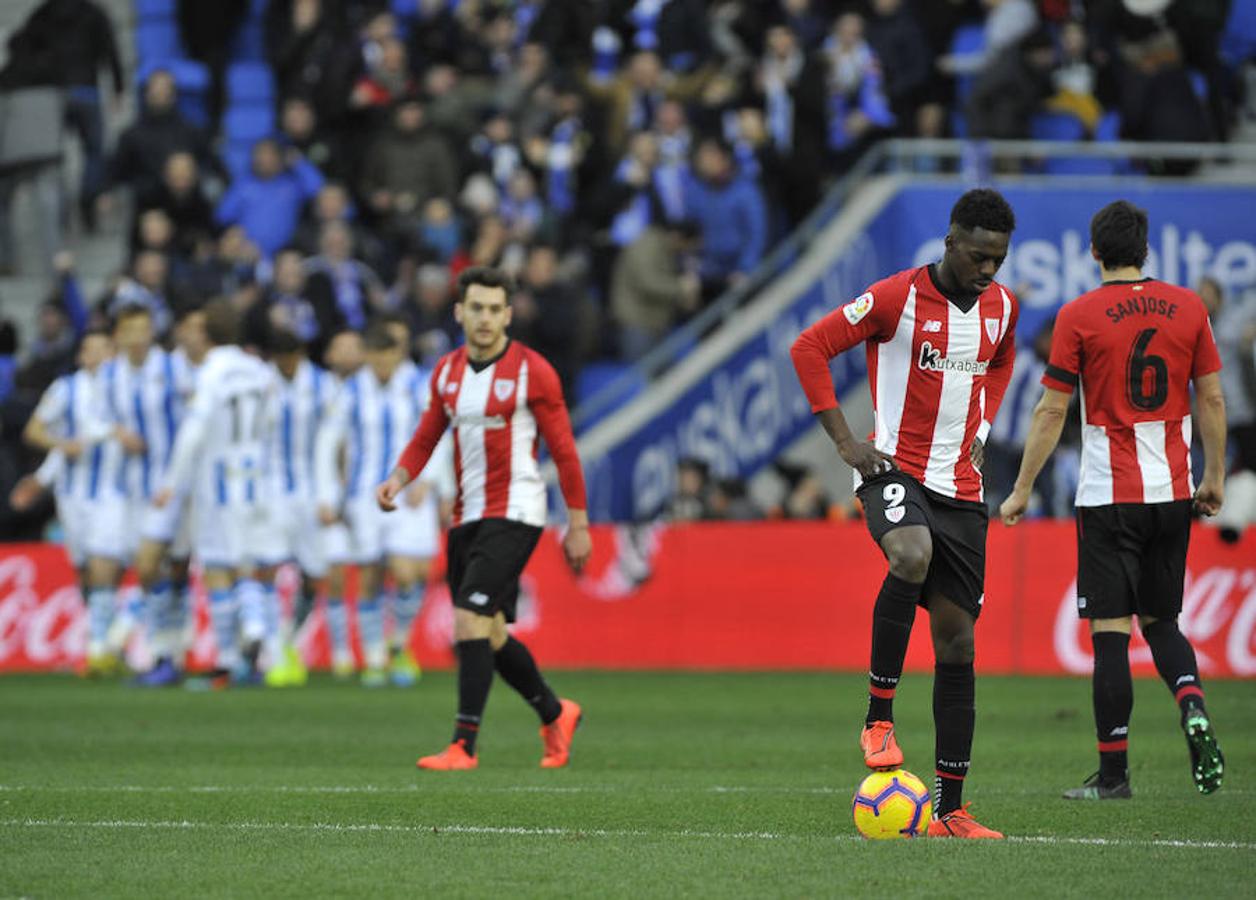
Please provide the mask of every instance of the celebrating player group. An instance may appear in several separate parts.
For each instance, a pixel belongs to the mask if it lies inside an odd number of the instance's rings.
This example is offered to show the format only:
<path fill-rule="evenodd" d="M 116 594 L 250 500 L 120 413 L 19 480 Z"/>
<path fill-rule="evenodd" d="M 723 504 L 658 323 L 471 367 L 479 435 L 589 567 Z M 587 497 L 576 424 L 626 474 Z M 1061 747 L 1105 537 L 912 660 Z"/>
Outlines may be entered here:
<path fill-rule="evenodd" d="M 536 452 L 542 439 L 553 459 L 568 515 L 561 549 L 577 573 L 592 554 L 582 471 L 558 378 L 546 359 L 510 338 L 511 282 L 497 270 L 476 267 L 461 274 L 454 311 L 466 341 L 427 373 L 409 360 L 405 322 L 387 317 L 332 339 L 324 371 L 290 335 L 273 335 L 265 361 L 239 347 L 237 314 L 224 301 L 183 317 L 173 352 L 156 344 L 152 314 L 140 306 L 116 311 L 111 334 L 90 334 L 82 343 L 79 371 L 53 384 L 27 429 L 29 442 L 51 452 L 34 481 L 53 490 L 89 608 L 88 671 L 114 672 L 130 632 L 143 623 L 156 662 L 143 683 L 173 684 L 185 652 L 188 559 L 202 568 L 217 651 L 213 682 L 302 683 L 306 672 L 293 642 L 321 593 L 338 675 L 356 672 L 344 599 L 347 567 L 358 569 L 357 616 L 366 685 L 413 684 L 420 667 L 408 648 L 443 525 L 457 664 L 457 709 L 451 742 L 417 764 L 434 772 L 478 768 L 477 738 L 495 673 L 520 695 L 539 717 L 543 768 L 565 767 L 583 710 L 550 688 L 528 648 L 512 634 L 522 573 L 550 516 Z M 975 732 L 974 633 L 984 602 L 988 515 L 983 492 L 983 446 L 1013 373 L 1019 303 L 1011 290 L 995 281 L 1015 227 L 1014 211 L 997 191 L 967 191 L 953 207 L 941 260 L 886 277 L 806 329 L 793 344 L 792 359 L 811 408 L 853 474 L 869 531 L 889 567 L 873 605 L 868 709 L 858 743 L 869 769 L 896 769 L 904 763 L 893 707 L 918 606 L 927 610 L 934 653 L 935 792 L 930 837 L 1002 838 L 971 815 L 963 799 Z M 1120 200 L 1100 210 L 1091 221 L 1091 247 L 1103 284 L 1062 308 L 1018 478 L 999 515 L 1008 526 L 1024 517 L 1035 478 L 1055 447 L 1074 391 L 1080 388 L 1083 448 L 1078 493 L 1078 613 L 1091 624 L 1099 771 L 1063 796 L 1096 801 L 1132 796 L 1127 760 L 1132 699 L 1128 646 L 1134 616 L 1180 709 L 1194 782 L 1204 794 L 1220 787 L 1224 767 L 1193 652 L 1178 626 L 1192 514 L 1215 515 L 1222 504 L 1225 412 L 1218 376 L 1220 364 L 1203 303 L 1194 293 L 1144 276 L 1148 223 L 1144 212 Z M 853 434 L 835 395 L 829 361 L 864 344 L 876 423 L 867 441 Z M 303 578 L 286 622 L 275 589 L 276 566 L 295 561 Z M 142 603 L 119 605 L 119 580 L 130 565 L 137 571 Z M 1196 418 L 1206 463 L 1197 486 L 1189 455 Z"/>

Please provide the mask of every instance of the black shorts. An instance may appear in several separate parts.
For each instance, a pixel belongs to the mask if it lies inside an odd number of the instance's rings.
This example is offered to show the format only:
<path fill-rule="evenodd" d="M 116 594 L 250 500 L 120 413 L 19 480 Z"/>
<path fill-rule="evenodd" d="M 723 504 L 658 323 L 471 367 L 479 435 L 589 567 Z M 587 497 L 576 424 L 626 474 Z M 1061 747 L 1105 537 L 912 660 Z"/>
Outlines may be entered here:
<path fill-rule="evenodd" d="M 454 607 L 491 617 L 502 611 L 507 622 L 515 622 L 520 577 L 542 533 L 542 528 L 507 519 L 491 518 L 466 523 L 450 530 L 447 539 L 447 579 Z"/>
<path fill-rule="evenodd" d="M 1192 510 L 1190 499 L 1165 503 L 1145 504 L 1131 503 L 1077 508 L 1078 561 L 1077 600 L 1079 617 L 1086 619 L 1120 618 L 1135 615 L 1172 619 L 1181 613 Z"/>
<path fill-rule="evenodd" d="M 932 556 L 919 604 L 927 608 L 929 596 L 941 595 L 977 618 L 983 602 L 988 511 L 985 504 L 947 498 L 925 488 L 912 477 L 895 470 L 864 481 L 857 493 L 863 505 L 866 525 L 878 546 L 887 533 L 899 527 L 922 525 L 929 529 L 932 541 Z"/>

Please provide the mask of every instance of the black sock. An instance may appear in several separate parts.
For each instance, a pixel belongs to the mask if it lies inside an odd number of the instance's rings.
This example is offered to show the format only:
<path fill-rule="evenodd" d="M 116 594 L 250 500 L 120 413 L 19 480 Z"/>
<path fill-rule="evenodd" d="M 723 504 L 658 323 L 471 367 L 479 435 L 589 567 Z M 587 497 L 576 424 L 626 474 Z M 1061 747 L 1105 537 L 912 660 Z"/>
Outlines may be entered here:
<path fill-rule="evenodd" d="M 893 700 L 901 675 L 921 588 L 920 584 L 909 582 L 889 572 L 883 582 L 874 606 L 870 674 L 869 702 L 866 723 L 877 721 L 893 721 Z"/>
<path fill-rule="evenodd" d="M 964 780 L 969 770 L 975 719 L 975 682 L 972 662 L 959 664 L 951 663 L 936 663 L 933 699 L 936 765 L 934 814 L 938 817 L 961 807 Z"/>
<path fill-rule="evenodd" d="M 466 752 L 474 756 L 477 737 L 493 677 L 493 652 L 488 638 L 457 642 L 455 649 L 459 660 L 458 681 L 458 710 L 453 738 L 454 742 L 462 741 Z"/>
<path fill-rule="evenodd" d="M 1191 708 L 1202 708 L 1204 704 L 1204 695 L 1199 677 L 1195 653 L 1189 642 L 1179 629 L 1176 620 L 1158 620 L 1143 629 L 1143 635 L 1151 650 L 1158 672 L 1174 696 L 1184 717 Z"/>
<path fill-rule="evenodd" d="M 1124 781 L 1128 779 L 1128 727 L 1133 704 L 1133 691 L 1128 655 L 1129 635 L 1117 632 L 1099 632 L 1091 635 L 1094 654 L 1093 700 L 1100 760 L 1100 779 L 1105 782 Z"/>
<path fill-rule="evenodd" d="M 537 713 L 543 724 L 549 724 L 559 717 L 561 710 L 559 699 L 545 681 L 527 647 L 512 636 L 495 655 L 495 669 L 509 685 L 520 694 Z"/>

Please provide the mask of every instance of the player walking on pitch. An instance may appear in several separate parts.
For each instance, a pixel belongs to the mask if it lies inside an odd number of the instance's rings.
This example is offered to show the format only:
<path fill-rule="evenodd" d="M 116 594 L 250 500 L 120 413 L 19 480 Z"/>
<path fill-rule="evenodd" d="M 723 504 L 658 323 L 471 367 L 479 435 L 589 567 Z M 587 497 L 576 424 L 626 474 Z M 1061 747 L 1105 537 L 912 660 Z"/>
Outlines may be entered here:
<path fill-rule="evenodd" d="M 1015 216 L 1005 200 L 993 190 L 972 190 L 953 205 L 942 262 L 903 271 L 872 285 L 867 292 L 816 322 L 798 337 L 790 354 L 810 404 L 843 459 L 853 468 L 868 527 L 890 566 L 874 605 L 868 714 L 860 740 L 866 763 L 872 769 L 902 766 L 903 756 L 895 737 L 892 706 L 918 604 L 929 610 L 935 665 L 933 703 L 936 737 L 936 793 L 930 837 L 1001 838 L 1003 834 L 980 825 L 961 802 L 974 730 L 974 626 L 983 602 L 987 518 L 981 473 L 982 447 L 1012 373 L 1018 305 L 1012 293 L 993 280 L 1007 253 Z M 866 345 L 875 417 L 874 440 L 864 443 L 853 436 L 835 396 L 828 361 L 861 343 Z"/>
<path fill-rule="evenodd" d="M 1100 761 L 1099 771 L 1063 796 L 1069 799 L 1115 799 L 1131 797 L 1127 758 L 1133 691 L 1128 654 L 1132 618 L 1136 615 L 1156 666 L 1179 705 L 1196 788 L 1210 794 L 1221 785 L 1224 763 L 1204 702 L 1194 650 L 1178 628 L 1193 507 L 1204 515 L 1216 515 L 1223 502 L 1226 428 L 1225 407 L 1218 373 L 1221 365 L 1204 304 L 1192 291 L 1142 276 L 1147 253 L 1147 213 L 1123 200 L 1101 208 L 1091 221 L 1091 251 L 1101 268 L 1102 286 L 1066 304 L 1057 316 L 1049 362 L 1042 380 L 1046 390 L 1036 407 L 1014 490 L 999 510 L 1005 524 L 1014 525 L 1023 517 L 1035 479 L 1059 440 L 1070 395 L 1079 385 L 1082 393 L 1082 462 L 1076 499 L 1078 546 L 1077 602 L 1079 615 L 1090 622 L 1094 656 L 1093 697 Z M 1206 464 L 1199 489 L 1193 487 L 1190 452 L 1192 429 L 1190 383 L 1194 383 Z"/>
<path fill-rule="evenodd" d="M 511 321 L 510 282 L 506 276 L 488 267 L 471 267 L 459 277 L 455 314 L 466 335 L 466 345 L 442 357 L 430 380 L 431 401 L 395 469 L 375 491 L 383 510 L 393 511 L 403 490 L 424 468 L 447 428 L 453 429 L 457 490 L 451 529 L 447 541 L 448 580 L 455 610 L 454 633 L 458 663 L 458 710 L 452 742 L 443 752 L 418 759 L 417 767 L 436 771 L 477 768 L 476 742 L 494 670 L 532 706 L 542 721 L 543 768 L 565 767 L 582 710 L 574 701 L 558 698 L 545 681 L 527 647 L 507 632 L 507 624 L 515 619 L 520 577 L 546 522 L 546 493 L 536 460 L 537 438 L 543 437 L 556 465 L 569 519 L 562 547 L 570 567 L 579 573 L 592 553 L 583 478 L 558 377 L 544 357 L 509 338 L 506 330 Z"/>

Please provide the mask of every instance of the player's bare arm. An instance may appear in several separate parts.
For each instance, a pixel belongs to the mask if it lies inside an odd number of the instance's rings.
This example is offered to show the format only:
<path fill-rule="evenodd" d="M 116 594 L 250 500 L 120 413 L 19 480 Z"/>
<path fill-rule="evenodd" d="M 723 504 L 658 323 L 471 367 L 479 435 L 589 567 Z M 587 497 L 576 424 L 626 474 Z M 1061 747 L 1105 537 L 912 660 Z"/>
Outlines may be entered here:
<path fill-rule="evenodd" d="M 587 512 L 585 509 L 569 509 L 568 513 L 569 517 L 568 529 L 563 539 L 563 549 L 566 560 L 571 569 L 578 574 L 582 571 L 587 564 L 592 552 L 592 543 Z"/>
<path fill-rule="evenodd" d="M 861 441 L 855 438 L 839 406 L 818 412 L 816 416 L 830 437 L 843 461 L 859 472 L 862 478 L 866 479 L 895 468 L 893 457 L 878 450 L 870 441 Z"/>
<path fill-rule="evenodd" d="M 1000 506 L 1000 517 L 1005 525 L 1015 525 L 1021 520 L 1027 509 L 1034 482 L 1057 445 L 1061 436 L 1071 395 L 1047 387 L 1034 410 L 1018 476 L 1011 493 Z"/>
<path fill-rule="evenodd" d="M 376 488 L 376 499 L 381 509 L 386 512 L 396 511 L 398 498 L 411 480 L 410 475 L 404 467 L 397 466 L 392 472 L 388 478 Z"/>
<path fill-rule="evenodd" d="M 1197 415 L 1205 456 L 1204 472 L 1199 486 L 1194 495 L 1195 510 L 1204 516 L 1215 516 L 1221 509 L 1224 497 L 1225 448 L 1226 440 L 1226 410 L 1218 372 L 1214 372 L 1194 379 L 1198 409 Z"/>

